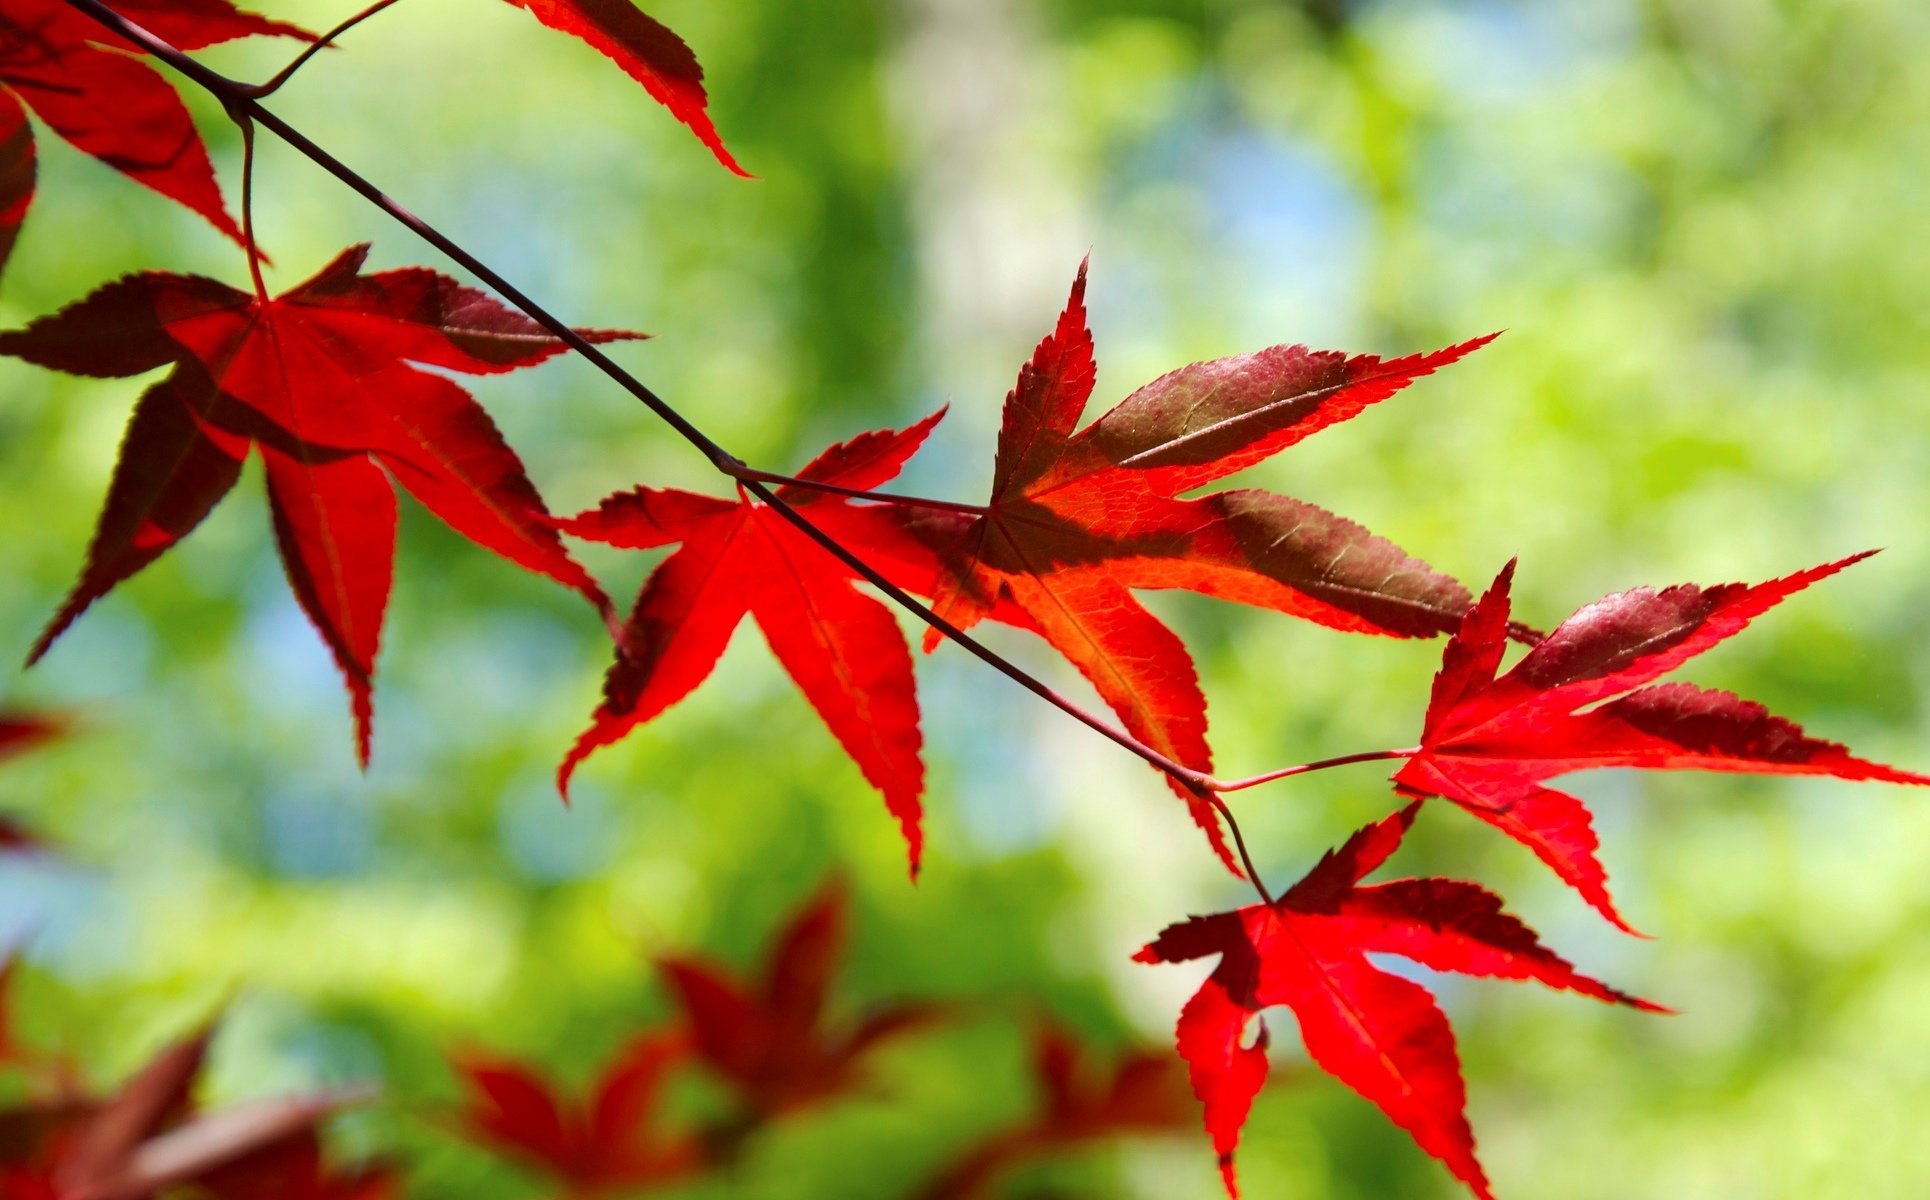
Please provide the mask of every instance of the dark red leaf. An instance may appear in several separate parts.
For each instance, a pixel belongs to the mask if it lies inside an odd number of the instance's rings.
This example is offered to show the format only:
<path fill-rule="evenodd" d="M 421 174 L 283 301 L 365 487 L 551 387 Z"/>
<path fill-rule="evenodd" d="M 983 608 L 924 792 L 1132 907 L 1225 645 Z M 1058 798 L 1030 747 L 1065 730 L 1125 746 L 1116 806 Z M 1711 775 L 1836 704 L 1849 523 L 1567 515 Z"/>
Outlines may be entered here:
<path fill-rule="evenodd" d="M 681 1035 L 649 1034 L 633 1040 L 610 1061 L 582 1103 L 562 1098 L 539 1071 L 518 1062 L 476 1054 L 460 1056 L 455 1064 L 470 1093 L 457 1127 L 470 1140 L 523 1160 L 560 1181 L 590 1193 L 603 1189 L 639 1189 L 686 1180 L 703 1169 L 706 1159 L 698 1139 L 684 1134 L 667 1135 L 655 1127 L 661 1086 L 667 1071 L 688 1053 Z"/>
<path fill-rule="evenodd" d="M 214 1200 L 397 1200 L 402 1194 L 399 1179 L 389 1167 L 376 1163 L 345 1171 L 327 1166 L 318 1137 L 312 1128 L 306 1128 L 199 1175 L 193 1181 L 197 1195 L 204 1194 Z"/>
<path fill-rule="evenodd" d="M 529 11 L 543 24 L 578 38 L 612 60 L 699 138 L 724 166 L 740 176 L 750 177 L 725 147 L 708 114 L 702 67 L 690 49 L 676 33 L 639 10 L 630 0 L 508 0 Z"/>
<path fill-rule="evenodd" d="M 640 488 L 611 496 L 597 509 L 555 524 L 573 536 L 636 549 L 682 543 L 644 583 L 605 681 L 603 702 L 559 770 L 559 787 L 566 791 L 577 764 L 679 701 L 707 678 L 737 626 L 749 614 L 784 668 L 900 824 L 914 877 L 922 857 L 921 798 L 924 774 L 912 662 L 899 624 L 882 602 L 856 589 L 859 580 L 847 567 L 769 508 L 741 493 L 735 502 L 671 490 Z M 848 487 L 871 488 L 895 476 L 942 415 L 941 411 L 902 431 L 868 433 L 828 450 L 801 472 L 804 477 Z M 815 523 L 853 505 L 822 492 L 789 486 L 780 495 Z M 857 526 L 834 527 L 863 555 L 870 546 Z"/>
<path fill-rule="evenodd" d="M 1541 785 L 1553 777 L 1597 767 L 1706 770 L 1930 784 L 1929 778 L 1851 756 L 1843 746 L 1807 737 L 1799 726 L 1735 695 L 1679 683 L 1642 686 L 1735 634 L 1781 600 L 1867 556 L 1858 555 L 1764 584 L 1683 585 L 1658 592 L 1645 588 L 1609 596 L 1578 611 L 1499 678 L 1514 564 L 1510 563 L 1448 643 L 1426 715 L 1421 748 L 1393 777 L 1398 788 L 1409 795 L 1446 798 L 1528 846 L 1611 922 L 1629 929 L 1610 899 L 1589 812 L 1579 799 Z"/>
<path fill-rule="evenodd" d="M 1501 909 L 1501 900 L 1473 884 L 1443 879 L 1410 879 L 1363 887 L 1358 882 L 1395 850 L 1418 809 L 1418 803 L 1358 832 L 1271 906 L 1262 904 L 1174 924 L 1135 955 L 1136 961 L 1159 964 L 1219 955 L 1218 966 L 1181 1012 L 1176 1032 L 1230 1195 L 1238 1196 L 1232 1158 L 1248 1111 L 1268 1072 L 1266 1026 L 1252 1044 L 1245 1041 L 1249 1023 L 1265 1008 L 1284 1005 L 1293 1011 L 1310 1056 L 1323 1069 L 1372 1102 L 1477 1195 L 1491 1196 L 1465 1116 L 1465 1092 L 1451 1028 L 1425 988 L 1373 966 L 1368 954 L 1400 955 L 1438 971 L 1529 981 L 1655 1012 L 1658 1007 L 1588 978 L 1542 945 L 1532 931 Z"/>
<path fill-rule="evenodd" d="M 129 276 L 22 331 L 0 334 L 0 352 L 77 375 L 125 376 L 172 364 L 173 372 L 143 395 L 135 409 L 79 583 L 32 650 L 32 662 L 93 602 L 186 536 L 233 486 L 251 446 L 263 455 L 275 536 L 295 595 L 324 637 L 349 684 L 359 758 L 367 761 L 371 725 L 370 688 L 392 573 L 396 518 L 392 478 L 458 533 L 506 558 L 571 587 L 607 614 L 608 600 L 562 545 L 520 461 L 473 398 L 447 378 L 417 369 L 412 363 L 479 374 L 536 364 L 564 348 L 538 325 L 474 290 L 420 268 L 362 274 L 367 246 L 351 248 L 307 282 L 267 302 L 209 279 L 156 273 Z M 639 335 L 589 329 L 584 336 L 604 342 Z"/>
<path fill-rule="evenodd" d="M 932 595 L 938 613 L 961 627 L 1016 611 L 1086 676 L 1134 737 L 1190 769 L 1211 772 L 1205 704 L 1190 657 L 1178 638 L 1135 600 L 1132 589 L 1179 588 L 1279 611 L 1338 629 L 1402 636 L 1431 636 L 1451 630 L 1472 599 L 1458 583 L 1353 523 L 1301 500 L 1243 489 L 1186 500 L 1179 495 L 1265 459 L 1321 429 L 1345 419 L 1489 341 L 1481 338 L 1428 355 L 1386 361 L 1288 346 L 1181 368 L 1141 388 L 1081 431 L 1078 427 L 1096 380 L 1082 266 L 1056 327 L 1038 346 L 1006 400 L 988 514 L 977 520 L 901 510 L 900 522 L 943 561 L 938 571 L 873 537 L 880 565 L 900 585 Z M 1212 806 L 1177 781 L 1172 783 L 1229 868 L 1239 873 Z"/>
<path fill-rule="evenodd" d="M 1102 1070 L 1096 1068 L 1093 1052 L 1068 1029 L 1046 1020 L 1033 1030 L 1031 1064 L 1038 1096 L 1036 1111 L 1025 1121 L 990 1136 L 963 1154 L 919 1194 L 921 1200 L 976 1200 L 993 1195 L 992 1185 L 1017 1165 L 1126 1135 L 1160 1133 L 1181 1129 L 1198 1118 L 1179 1065 L 1168 1054 L 1131 1050 Z"/>
<path fill-rule="evenodd" d="M 57 717 L 0 710 L 0 760 L 7 759 L 62 736 L 67 730 L 66 722 Z"/>

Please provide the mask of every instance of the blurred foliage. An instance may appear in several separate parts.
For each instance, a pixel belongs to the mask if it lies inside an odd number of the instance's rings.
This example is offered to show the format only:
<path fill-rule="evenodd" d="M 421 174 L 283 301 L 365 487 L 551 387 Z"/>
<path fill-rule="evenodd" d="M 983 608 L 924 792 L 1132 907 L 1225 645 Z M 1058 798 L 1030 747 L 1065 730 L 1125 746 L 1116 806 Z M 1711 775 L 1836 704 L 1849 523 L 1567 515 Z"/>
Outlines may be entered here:
<path fill-rule="evenodd" d="M 1134 0 L 650 3 L 704 58 L 719 126 L 759 182 L 736 181 L 616 71 L 508 5 L 412 0 L 355 33 L 276 98 L 277 110 L 571 319 L 661 334 L 615 353 L 741 456 L 780 468 L 849 433 L 955 402 L 916 485 L 972 499 L 983 489 L 999 399 L 1090 247 L 1103 403 L 1173 365 L 1286 340 L 1398 354 L 1506 326 L 1493 348 L 1251 475 L 1356 518 L 1477 585 L 1518 553 L 1523 616 L 1546 624 L 1602 593 L 1639 583 L 1765 578 L 1875 544 L 1889 552 L 1794 603 L 1695 669 L 1875 758 L 1923 768 L 1930 695 L 1930 250 L 1919 191 L 1930 170 L 1930 7 L 1913 0 Z M 848 1004 L 912 995 L 1048 1008 L 1100 1040 L 1161 1040 L 1199 972 L 1131 967 L 1126 956 L 1167 920 L 1239 900 L 1155 777 L 952 651 L 920 663 L 933 782 L 926 878 L 908 887 L 892 822 L 752 635 L 741 636 L 708 686 L 587 770 L 565 811 L 549 772 L 592 706 L 607 642 L 580 603 L 407 511 L 378 693 L 375 766 L 355 772 L 339 680 L 280 582 L 260 506 L 243 497 L 82 621 L 40 667 L 0 688 L 8 705 L 72 711 L 76 735 L 0 773 L 4 809 L 65 848 L 62 859 L 0 864 L 0 938 L 30 941 L 20 1020 L 110 1080 L 225 1000 L 212 1084 L 222 1100 L 354 1079 L 379 1079 L 396 1103 L 341 1125 L 346 1150 L 407 1149 L 430 1200 L 525 1194 L 422 1115 L 454 1095 L 443 1051 L 467 1043 L 537 1058 L 578 1079 L 634 1025 L 666 1011 L 645 962 L 674 948 L 746 963 L 776 919 L 834 865 L 853 880 L 858 912 Z M 1397 870 L 1481 878 L 1587 970 L 1684 1010 L 1657 1020 L 1502 984 L 1448 984 L 1486 1164 L 1505 1195 L 1918 1196 L 1929 1173 L 1930 818 L 1917 797 L 1838 781 L 1588 777 L 1624 909 L 1656 942 L 1616 935 L 1514 846 L 1450 812 L 1429 813 Z M 1153 597 L 1195 646 L 1229 772 L 1412 740 L 1435 649 L 1338 635 L 1206 601 Z M 1026 1103 L 1021 1024 L 988 1018 L 884 1055 L 879 1096 L 803 1118 L 764 1144 L 721 1195 L 894 1197 Z M 22 653 L 77 569 L 135 387 L 0 365 L 0 645 Z M 242 278 L 241 257 L 209 229 L 50 138 L 35 206 L 0 297 L 11 328 L 126 270 L 154 267 Z M 582 364 L 564 362 L 476 388 L 559 511 L 635 482 L 716 489 L 702 461 Z M 1369 1107 L 1315 1072 L 1283 1029 L 1280 1073 L 1255 1110 L 1241 1160 L 1253 1196 L 1453 1196 L 1444 1173 Z M 285 287 L 350 241 L 374 239 L 378 264 L 444 263 L 286 149 L 265 146 L 259 221 Z M 1390 798 L 1364 767 L 1243 794 L 1238 805 L 1265 865 L 1287 879 Z M 1205 1139 L 1154 1140 L 1024 1176 L 1016 1195 L 1197 1196 L 1216 1187 Z M 265 77 L 287 48 L 260 42 L 208 52 L 221 70 Z M 646 560 L 585 552 L 613 591 L 634 587 Z M 236 137 L 192 96 L 233 193 Z M 277 0 L 271 14 L 325 27 L 345 6 Z"/>

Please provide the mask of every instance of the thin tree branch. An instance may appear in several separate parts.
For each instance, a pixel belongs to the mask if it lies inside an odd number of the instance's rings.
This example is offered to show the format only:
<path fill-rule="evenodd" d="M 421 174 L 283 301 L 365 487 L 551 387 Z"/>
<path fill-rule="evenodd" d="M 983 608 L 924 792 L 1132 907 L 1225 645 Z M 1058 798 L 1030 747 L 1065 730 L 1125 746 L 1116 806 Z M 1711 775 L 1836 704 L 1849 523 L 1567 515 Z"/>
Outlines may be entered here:
<path fill-rule="evenodd" d="M 258 102 L 247 85 L 217 73 L 97 0 L 66 0 L 69 5 L 149 53 L 219 99 L 236 120 L 252 119 L 477 277 L 628 392 L 708 458 L 717 470 L 733 477 L 744 464 L 579 333 L 442 232 L 414 214 Z M 893 583 L 826 532 L 817 527 L 757 478 L 742 479 L 740 485 L 894 602 L 1025 689 L 1195 791 L 1211 788 L 1210 777 L 1169 757 L 1083 708 L 974 638 Z"/>
<path fill-rule="evenodd" d="M 1203 790 L 1196 793 L 1209 802 L 1227 824 L 1239 857 L 1244 866 L 1248 881 L 1265 904 L 1271 908 L 1276 901 L 1267 888 L 1250 855 L 1240 827 L 1230 808 L 1218 794 L 1210 790 Z"/>
<path fill-rule="evenodd" d="M 258 301 L 265 305 L 269 300 L 261 268 L 261 256 L 256 237 L 253 216 L 253 190 L 256 146 L 254 124 L 246 115 L 235 115 L 234 119 L 241 132 L 243 147 L 242 198 L 242 225 L 245 251 L 251 278 Z"/>
<path fill-rule="evenodd" d="M 267 82 L 256 85 L 238 85 L 242 93 L 254 99 L 264 98 L 279 90 L 313 57 L 332 44 L 349 30 L 400 0 L 377 0 L 373 4 L 343 21 L 304 49 L 289 63 Z"/>
<path fill-rule="evenodd" d="M 818 491 L 854 499 L 877 501 L 904 507 L 922 508 L 984 516 L 991 514 L 988 506 L 852 488 L 806 478 L 781 474 L 740 465 L 723 468 L 724 473 L 740 481 L 752 481 Z"/>
<path fill-rule="evenodd" d="M 1209 785 L 1216 792 L 1230 792 L 1242 790 L 1277 780 L 1357 763 L 1410 758 L 1419 753 L 1420 747 L 1371 751 L 1334 757 L 1288 767 L 1250 777 L 1228 781 L 1212 780 Z"/>

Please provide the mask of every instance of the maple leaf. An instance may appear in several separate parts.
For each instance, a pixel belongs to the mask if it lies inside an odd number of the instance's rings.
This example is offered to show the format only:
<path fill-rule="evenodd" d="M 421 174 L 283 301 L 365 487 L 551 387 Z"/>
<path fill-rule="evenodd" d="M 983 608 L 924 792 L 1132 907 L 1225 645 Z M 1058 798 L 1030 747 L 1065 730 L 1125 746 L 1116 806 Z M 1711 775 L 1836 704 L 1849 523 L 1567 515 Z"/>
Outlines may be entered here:
<path fill-rule="evenodd" d="M 410 364 L 484 375 L 532 365 L 558 353 L 563 345 L 539 326 L 475 290 L 421 267 L 361 274 L 368 246 L 349 248 L 307 282 L 268 300 L 206 278 L 159 273 L 129 275 L 23 330 L 0 334 L 0 352 L 80 376 L 120 377 L 171 364 L 174 370 L 144 393 L 134 411 L 79 583 L 31 650 L 31 664 L 89 604 L 184 538 L 232 487 L 251 446 L 263 459 L 276 541 L 294 594 L 324 638 L 348 683 L 359 760 L 369 759 L 373 670 L 391 581 L 397 515 L 391 477 L 457 533 L 518 564 L 573 588 L 607 613 L 607 598 L 564 548 L 518 458 L 470 395 L 449 379 Z M 582 331 L 594 342 L 643 336 L 613 331 Z"/>
<path fill-rule="evenodd" d="M 694 133 L 722 165 L 741 177 L 752 177 L 729 153 L 708 114 L 702 67 L 686 43 L 672 30 L 639 10 L 630 0 L 507 0 L 513 5 L 527 10 L 543 24 L 576 37 L 611 59 Z"/>
<path fill-rule="evenodd" d="M 25 111 L 29 109 L 65 140 L 136 181 L 193 210 L 239 244 L 242 234 L 224 207 L 207 150 L 176 92 L 158 73 L 130 56 L 139 49 L 60 0 L 0 0 L 0 269 L 4 269 L 36 187 L 36 151 Z M 239 11 L 223 0 L 137 0 L 116 5 L 122 14 L 184 49 L 194 49 L 248 35 L 284 35 L 313 41 L 312 35 L 294 26 Z"/>
<path fill-rule="evenodd" d="M 1104 1072 L 1093 1069 L 1093 1054 L 1071 1031 L 1051 1021 L 1042 1021 L 1033 1029 L 1030 1063 L 1038 1094 L 1038 1111 L 1020 1125 L 993 1135 L 967 1153 L 920 1193 L 921 1200 L 969 1200 L 986 1195 L 997 1178 L 1021 1163 L 1123 1135 L 1166 1132 L 1195 1121 L 1197 1109 L 1186 1088 L 1179 1066 L 1167 1054 L 1133 1050 L 1123 1055 Z"/>
<path fill-rule="evenodd" d="M 727 971 L 700 959 L 669 957 L 657 965 L 685 1019 L 695 1056 L 730 1083 L 751 1113 L 762 1119 L 807 1108 L 849 1089 L 858 1079 L 863 1058 L 880 1043 L 934 1021 L 940 1013 L 931 1005 L 901 1004 L 878 1010 L 847 1029 L 827 1028 L 823 1011 L 846 936 L 848 898 L 844 886 L 834 880 L 811 897 L 774 940 L 762 980 L 752 985 L 739 984 Z"/>
<path fill-rule="evenodd" d="M 191 1094 L 215 1029 L 210 1025 L 167 1047 L 108 1098 L 64 1097 L 0 1115 L 16 1135 L 0 1194 L 49 1200 L 144 1200 L 169 1187 L 198 1182 L 258 1155 L 277 1155 L 289 1141 L 311 1135 L 318 1122 L 358 1097 L 344 1091 L 260 1100 L 205 1114 L 196 1113 Z M 381 1192 L 274 1192 L 215 1193 L 225 1200 L 252 1200 L 270 1195 L 297 1200 L 377 1200 Z"/>
<path fill-rule="evenodd" d="M 708 1165 L 699 1140 L 683 1135 L 666 1137 L 653 1127 L 666 1072 L 688 1053 L 682 1035 L 646 1034 L 623 1048 L 602 1072 L 581 1105 L 564 1100 L 540 1073 L 521 1063 L 479 1054 L 460 1055 L 455 1065 L 470 1093 L 457 1127 L 468 1139 L 524 1160 L 586 1195 L 612 1189 L 631 1190 L 685 1181 Z"/>
<path fill-rule="evenodd" d="M 66 723 L 56 718 L 16 712 L 0 711 L 0 760 L 7 759 L 60 736 L 66 731 Z"/>
<path fill-rule="evenodd" d="M 914 878 L 922 858 L 921 801 L 924 773 L 913 667 L 904 636 L 890 608 L 854 587 L 859 581 L 849 568 L 771 509 L 741 491 L 733 501 L 682 491 L 642 487 L 610 496 L 596 509 L 555 524 L 573 536 L 627 548 L 680 547 L 654 570 L 642 587 L 605 680 L 603 701 L 559 769 L 558 787 L 566 793 L 574 770 L 587 756 L 674 705 L 709 676 L 733 632 L 747 614 L 754 619 L 776 657 L 901 825 Z M 869 490 L 895 476 L 943 415 L 943 409 L 902 431 L 873 431 L 827 449 L 800 472 L 802 479 Z M 818 491 L 787 485 L 777 495 L 814 522 L 849 503 Z M 862 554 L 870 545 L 860 533 L 847 543 Z"/>
<path fill-rule="evenodd" d="M 916 568 L 893 575 L 901 587 L 930 587 L 938 613 L 962 628 L 1018 609 L 1031 627 L 1078 668 L 1137 739 L 1187 768 L 1211 772 L 1205 703 L 1191 658 L 1177 636 L 1133 598 L 1132 589 L 1181 588 L 1279 611 L 1337 629 L 1402 636 L 1431 636 L 1451 630 L 1472 599 L 1462 585 L 1353 522 L 1297 499 L 1248 488 L 1183 499 L 1180 494 L 1246 468 L 1371 405 L 1492 340 L 1488 336 L 1430 354 L 1389 360 L 1284 346 L 1180 368 L 1140 388 L 1082 430 L 1078 428 L 1097 373 L 1084 301 L 1087 269 L 1082 265 L 1056 327 L 1038 346 L 1006 399 L 990 501 L 978 519 L 927 511 L 900 516 L 900 524 L 939 554 L 947 566 L 935 582 Z M 1239 874 L 1209 798 L 1169 779 L 1228 867 Z"/>
<path fill-rule="evenodd" d="M 395 1200 L 402 1195 L 396 1172 L 382 1163 L 366 1164 L 347 1171 L 328 1166 L 318 1134 L 310 1126 L 198 1175 L 194 1180 L 194 1195 L 216 1200 Z"/>
<path fill-rule="evenodd" d="M 66 721 L 54 717 L 0 711 L 0 762 L 63 735 L 67 729 Z M 0 814 L 0 852 L 14 851 L 27 852 L 43 849 L 45 845 L 28 828 L 9 817 Z M 0 1036 L 0 1046 L 4 1046 L 4 1038 Z M 0 1053 L 0 1060 L 4 1060 L 4 1053 Z"/>
<path fill-rule="evenodd" d="M 1853 757 L 1840 745 L 1807 737 L 1799 726 L 1731 693 L 1679 683 L 1642 686 L 1735 634 L 1786 597 L 1867 557 L 1867 552 L 1759 585 L 1676 586 L 1661 591 L 1645 588 L 1615 594 L 1580 609 L 1498 679 L 1514 564 L 1509 563 L 1448 643 L 1428 707 L 1420 749 L 1393 776 L 1397 788 L 1408 796 L 1445 798 L 1526 845 L 1613 924 L 1629 930 L 1610 898 L 1589 811 L 1579 799 L 1541 785 L 1555 776 L 1598 767 L 1707 770 L 1930 784 L 1930 778 Z"/>
<path fill-rule="evenodd" d="M 1133 957 L 1141 963 L 1169 963 L 1220 955 L 1219 963 L 1180 1014 L 1175 1035 L 1205 1115 L 1229 1195 L 1238 1197 L 1233 1158 L 1241 1128 L 1268 1071 L 1266 1025 L 1251 1046 L 1243 1041 L 1249 1021 L 1270 1005 L 1291 1008 L 1312 1061 L 1377 1106 L 1478 1196 L 1491 1197 L 1465 1116 L 1465 1092 L 1452 1030 L 1426 988 L 1373 966 L 1368 954 L 1398 955 L 1437 971 L 1524 980 L 1650 1011 L 1667 1011 L 1585 976 L 1540 943 L 1535 933 L 1501 908 L 1501 899 L 1472 883 L 1442 878 L 1403 879 L 1362 887 L 1358 883 L 1397 850 L 1419 807 L 1417 803 L 1358 831 L 1275 902 L 1174 923 Z"/>

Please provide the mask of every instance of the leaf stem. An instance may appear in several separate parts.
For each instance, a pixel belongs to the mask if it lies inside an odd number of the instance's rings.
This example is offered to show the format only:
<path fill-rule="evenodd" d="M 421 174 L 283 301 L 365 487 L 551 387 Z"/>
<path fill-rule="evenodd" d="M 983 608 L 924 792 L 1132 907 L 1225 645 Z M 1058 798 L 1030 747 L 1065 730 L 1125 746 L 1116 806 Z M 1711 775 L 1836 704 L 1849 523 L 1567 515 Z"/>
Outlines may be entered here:
<path fill-rule="evenodd" d="M 254 85 L 238 84 L 240 91 L 251 99 L 260 99 L 273 94 L 283 86 L 314 56 L 330 46 L 340 37 L 352 28 L 394 4 L 400 0 L 377 0 L 373 4 L 346 19 L 306 47 L 274 76 L 264 83 Z"/>
<path fill-rule="evenodd" d="M 259 303 L 266 306 L 269 300 L 261 268 L 261 256 L 255 234 L 253 214 L 253 189 L 256 145 L 254 125 L 248 115 L 230 112 L 240 130 L 243 146 L 242 191 L 241 207 L 244 248 L 253 285 Z"/>
<path fill-rule="evenodd" d="M 746 465 L 575 330 L 433 225 L 424 221 L 258 102 L 246 85 L 219 74 L 97 0 L 65 0 L 72 7 L 131 42 L 221 100 L 235 119 L 252 119 L 475 276 L 631 394 L 712 462 L 715 469 L 734 478 Z M 968 634 L 898 586 L 779 497 L 761 478 L 740 478 L 740 485 L 894 602 L 1026 690 L 1195 791 L 1211 788 L 1211 777 L 1161 753 L 1080 706 Z"/>
<path fill-rule="evenodd" d="M 1270 907 L 1275 904 L 1275 899 L 1267 888 L 1250 854 L 1238 822 L 1230 808 L 1216 792 L 1209 789 L 1198 793 L 1212 805 L 1226 823 L 1239 857 L 1245 869 L 1248 881 L 1265 904 Z"/>
<path fill-rule="evenodd" d="M 1410 758 L 1419 753 L 1420 746 L 1364 752 L 1329 758 L 1292 766 L 1250 777 L 1228 781 L 1212 781 L 1209 786 L 1217 792 L 1230 792 L 1243 790 L 1277 780 L 1357 763 Z"/>
<path fill-rule="evenodd" d="M 991 510 L 988 506 L 852 488 L 802 477 L 785 475 L 739 464 L 722 468 L 724 473 L 740 481 L 752 481 L 813 490 L 848 498 L 876 501 L 906 507 L 924 508 L 983 516 L 990 515 Z"/>

